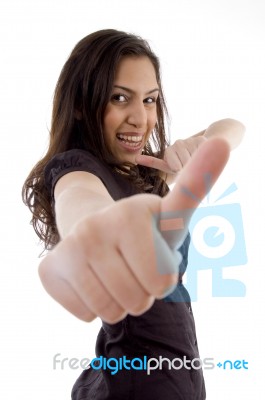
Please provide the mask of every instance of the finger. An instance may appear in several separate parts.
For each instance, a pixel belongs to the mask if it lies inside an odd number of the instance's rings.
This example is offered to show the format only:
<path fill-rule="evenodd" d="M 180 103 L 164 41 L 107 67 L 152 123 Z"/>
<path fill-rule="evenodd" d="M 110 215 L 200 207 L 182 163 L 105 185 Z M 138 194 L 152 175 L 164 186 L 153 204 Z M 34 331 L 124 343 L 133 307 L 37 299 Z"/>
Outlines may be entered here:
<path fill-rule="evenodd" d="M 230 151 L 227 142 L 221 139 L 210 139 L 201 145 L 179 175 L 174 188 L 162 201 L 162 211 L 170 211 L 193 208 L 197 206 L 202 199 L 211 188 L 221 173 L 228 160 Z M 211 179 L 207 188 L 205 184 L 205 177 L 210 175 Z M 188 196 L 187 192 L 192 193 L 194 196 Z"/>
<path fill-rule="evenodd" d="M 159 212 L 161 199 L 157 196 L 140 194 L 135 196 L 130 201 L 126 200 L 126 204 L 130 209 L 130 213 L 126 213 L 126 209 L 123 209 L 123 216 L 130 216 L 129 220 L 119 220 L 121 228 L 125 225 L 130 226 L 125 235 L 119 236 L 119 247 L 122 254 L 131 270 L 148 294 L 157 298 L 163 297 L 166 290 L 177 283 L 178 273 L 179 259 L 175 257 L 158 230 L 154 224 L 153 211 Z"/>
<path fill-rule="evenodd" d="M 133 273 L 128 265 L 126 260 L 119 250 L 109 244 L 109 242 L 105 242 L 104 248 L 100 247 L 100 251 L 97 255 L 93 255 L 93 260 L 91 260 L 91 268 L 102 284 L 119 305 L 123 309 L 129 314 L 136 315 L 145 311 L 150 308 L 154 301 L 154 298 L 146 291 Z"/>
<path fill-rule="evenodd" d="M 171 230 L 164 227 L 163 235 L 170 244 L 170 246 L 175 246 L 182 241 L 188 226 L 189 219 L 203 198 L 209 191 L 221 173 L 228 160 L 230 151 L 227 142 L 221 139 L 210 139 L 201 145 L 190 160 L 183 169 L 179 175 L 174 188 L 161 202 L 161 219 L 173 223 L 175 218 L 175 224 L 183 227 Z"/>
<path fill-rule="evenodd" d="M 206 141 L 207 139 L 203 137 L 196 137 L 194 138 L 190 138 L 183 140 L 178 140 L 171 146 L 167 149 L 171 151 L 169 152 L 168 153 L 168 157 L 167 155 L 166 160 L 169 166 L 173 169 L 174 161 L 177 166 L 178 171 L 179 170 L 183 168 L 189 160 L 190 158 L 200 145 Z"/>
<path fill-rule="evenodd" d="M 85 269 L 83 268 L 79 270 L 75 276 L 75 280 L 71 283 L 75 291 L 78 291 L 79 295 L 83 301 L 92 312 L 103 320 L 108 323 L 115 323 L 121 320 L 125 317 L 127 313 L 117 302 L 111 295 L 108 290 L 98 278 L 92 269 L 90 265 L 87 265 Z"/>
<path fill-rule="evenodd" d="M 49 282 L 48 291 L 56 300 L 76 316 L 81 319 L 90 315 L 89 314 L 98 316 L 103 320 L 110 323 L 114 323 L 124 318 L 126 313 L 112 297 L 96 276 L 90 267 L 79 244 L 72 236 L 67 236 L 50 254 L 49 261 L 49 269 L 54 273 L 49 276 L 55 283 Z"/>
<path fill-rule="evenodd" d="M 166 160 L 171 170 L 181 170 L 188 161 L 191 156 L 191 154 L 187 148 L 186 145 L 185 141 L 181 140 L 178 140 L 175 144 L 170 147 L 167 155 Z"/>
<path fill-rule="evenodd" d="M 159 159 L 155 157 L 144 155 L 137 155 L 135 160 L 137 164 L 151 168 L 153 168 L 159 170 L 163 172 L 168 173 L 172 172 L 168 166 L 166 161 Z"/>
<path fill-rule="evenodd" d="M 39 275 L 42 283 L 45 289 L 50 295 L 50 296 L 65 308 L 65 309 L 78 318 L 84 321 L 89 322 L 95 319 L 96 315 L 92 312 L 82 300 L 77 292 L 75 292 L 71 286 L 66 280 L 61 278 L 57 271 L 58 263 L 53 256 L 53 253 L 49 253 L 45 258 L 39 265 Z"/>
<path fill-rule="evenodd" d="M 187 149 L 191 156 L 192 156 L 194 152 L 198 149 L 200 145 L 207 141 L 207 138 L 203 136 L 198 136 L 196 137 L 192 137 L 185 139 L 185 141 Z"/>
<path fill-rule="evenodd" d="M 137 229 L 138 223 L 142 223 L 141 212 L 135 204 L 135 195 L 130 198 L 121 200 L 112 205 L 111 213 L 108 209 L 103 210 L 100 214 L 90 218 L 88 224 L 79 225 L 78 236 L 79 241 L 85 249 L 86 257 L 95 274 L 101 282 L 105 289 L 111 296 L 125 311 L 135 315 L 150 308 L 154 300 L 151 293 L 147 291 L 128 264 L 128 255 L 126 251 L 121 251 L 122 244 L 122 239 L 129 236 L 128 245 L 132 254 L 129 254 L 129 258 L 133 258 L 132 262 L 135 268 L 145 268 L 134 260 L 139 253 L 138 242 L 142 233 L 142 229 Z M 138 233 L 135 235 L 130 235 L 131 230 Z M 144 236 L 140 242 L 144 242 L 145 238 Z M 109 227 L 114 227 L 110 232 Z"/>

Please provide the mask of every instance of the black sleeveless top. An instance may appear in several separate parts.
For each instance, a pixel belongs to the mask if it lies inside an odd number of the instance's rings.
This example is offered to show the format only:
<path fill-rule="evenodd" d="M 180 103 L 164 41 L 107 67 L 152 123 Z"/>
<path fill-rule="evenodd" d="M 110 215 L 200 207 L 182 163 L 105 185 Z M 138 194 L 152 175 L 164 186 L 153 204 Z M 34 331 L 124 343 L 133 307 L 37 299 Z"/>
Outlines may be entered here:
<path fill-rule="evenodd" d="M 151 308 L 140 316 L 127 315 L 123 320 L 115 324 L 108 324 L 103 322 L 96 341 L 96 355 L 98 362 L 93 362 L 93 367 L 83 371 L 73 387 L 72 394 L 72 400 L 120 400 L 202 400 L 206 398 L 204 381 L 200 363 L 193 315 L 189 295 L 183 284 L 181 278 L 186 270 L 188 257 L 188 250 L 190 238 L 188 236 L 179 250 L 182 256 L 182 261 L 180 267 L 180 279 L 174 291 L 164 299 L 156 300 Z M 87 171 L 97 176 L 103 183 L 113 199 L 117 200 L 134 195 L 136 191 L 132 184 L 120 174 L 116 173 L 107 165 L 103 163 L 87 151 L 74 149 L 57 155 L 49 162 L 45 169 L 45 181 L 53 202 L 53 195 L 54 187 L 59 178 L 65 174 L 74 171 Z M 147 361 L 152 358 L 156 360 L 149 361 L 151 366 L 158 367 L 148 372 L 146 368 Z M 103 359 L 116 368 L 104 366 Z M 124 363 L 124 358 L 133 364 Z"/>

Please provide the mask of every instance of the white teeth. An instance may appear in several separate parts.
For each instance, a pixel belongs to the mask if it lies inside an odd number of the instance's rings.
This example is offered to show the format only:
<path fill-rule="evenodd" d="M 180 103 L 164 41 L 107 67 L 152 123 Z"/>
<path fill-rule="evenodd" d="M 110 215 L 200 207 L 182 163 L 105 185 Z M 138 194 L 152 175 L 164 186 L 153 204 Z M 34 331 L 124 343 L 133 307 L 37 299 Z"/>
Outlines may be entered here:
<path fill-rule="evenodd" d="M 120 134 L 116 135 L 119 137 L 117 138 L 123 139 L 128 142 L 141 142 L 143 138 L 143 136 L 128 136 Z"/>

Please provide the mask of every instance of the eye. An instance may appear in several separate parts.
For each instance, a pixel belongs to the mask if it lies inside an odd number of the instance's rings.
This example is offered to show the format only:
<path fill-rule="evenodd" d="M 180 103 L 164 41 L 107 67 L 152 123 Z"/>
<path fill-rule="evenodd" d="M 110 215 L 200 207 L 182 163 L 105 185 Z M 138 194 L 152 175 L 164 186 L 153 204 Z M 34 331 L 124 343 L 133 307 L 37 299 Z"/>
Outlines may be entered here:
<path fill-rule="evenodd" d="M 115 102 L 123 103 L 127 101 L 127 99 L 125 95 L 123 94 L 118 93 L 113 95 L 112 94 L 111 100 Z"/>
<path fill-rule="evenodd" d="M 157 98 L 153 97 L 149 97 L 145 99 L 144 98 L 144 102 L 148 104 L 152 104 L 157 102 Z"/>

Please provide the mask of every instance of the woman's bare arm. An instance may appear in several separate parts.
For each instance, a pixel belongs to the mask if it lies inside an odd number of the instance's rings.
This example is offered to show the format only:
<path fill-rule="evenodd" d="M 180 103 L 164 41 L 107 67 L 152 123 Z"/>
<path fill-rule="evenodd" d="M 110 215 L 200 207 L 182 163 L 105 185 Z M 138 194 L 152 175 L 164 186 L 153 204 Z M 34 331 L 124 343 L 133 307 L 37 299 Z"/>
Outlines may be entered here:
<path fill-rule="evenodd" d="M 223 119 L 215 122 L 211 124 L 208 128 L 192 136 L 193 137 L 203 136 L 208 139 L 211 138 L 221 138 L 227 141 L 231 150 L 235 149 L 241 142 L 244 136 L 246 128 L 240 121 L 230 118 L 226 118 L 228 119 Z"/>
<path fill-rule="evenodd" d="M 55 203 L 56 223 L 61 239 L 68 235 L 81 220 L 104 208 L 113 204 L 114 202 L 101 180 L 91 173 L 80 171 L 76 171 L 67 174 L 60 178 L 55 187 L 54 195 L 55 197 Z"/>

